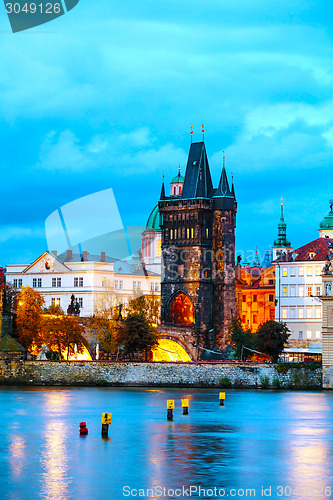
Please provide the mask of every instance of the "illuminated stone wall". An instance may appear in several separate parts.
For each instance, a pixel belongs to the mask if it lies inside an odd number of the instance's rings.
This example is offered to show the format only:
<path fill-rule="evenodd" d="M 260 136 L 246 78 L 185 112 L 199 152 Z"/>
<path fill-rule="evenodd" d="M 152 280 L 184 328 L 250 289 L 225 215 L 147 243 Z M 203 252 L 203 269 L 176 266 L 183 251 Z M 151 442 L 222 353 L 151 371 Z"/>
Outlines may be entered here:
<path fill-rule="evenodd" d="M 296 388 L 302 389 L 321 388 L 322 380 L 321 369 L 311 370 L 307 368 L 298 368 L 291 366 L 286 373 L 279 373 L 273 365 L 226 364 L 192 363 L 117 363 L 95 362 L 77 362 L 19 361 L 16 369 L 12 366 L 9 374 L 4 368 L 5 361 L 0 359 L 0 382 L 5 383 L 15 383 L 15 375 L 18 383 L 24 383 L 28 385 L 69 386 L 102 386 L 181 387 L 219 387 L 266 388 L 274 388 L 278 386 L 285 389 Z"/>

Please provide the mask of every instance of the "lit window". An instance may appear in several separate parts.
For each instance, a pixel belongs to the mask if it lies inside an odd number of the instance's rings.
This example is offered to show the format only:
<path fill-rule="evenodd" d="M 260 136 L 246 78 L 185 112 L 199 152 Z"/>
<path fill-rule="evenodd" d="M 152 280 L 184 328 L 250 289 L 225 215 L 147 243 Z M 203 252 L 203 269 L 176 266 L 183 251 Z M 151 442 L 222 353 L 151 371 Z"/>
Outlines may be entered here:
<path fill-rule="evenodd" d="M 195 229 L 191 228 L 191 237 L 193 240 L 194 236 L 194 230 Z"/>
<path fill-rule="evenodd" d="M 54 306 L 60 306 L 60 298 L 51 298 L 51 304 Z"/>
<path fill-rule="evenodd" d="M 299 286 L 298 289 L 298 295 L 299 297 L 303 297 L 304 295 L 304 288 L 303 286 Z"/>
<path fill-rule="evenodd" d="M 313 268 L 309 266 L 307 268 L 307 276 L 312 276 L 313 274 Z"/>
<path fill-rule="evenodd" d="M 304 310 L 303 308 L 299 308 L 298 311 L 298 318 L 304 318 Z"/>
<path fill-rule="evenodd" d="M 315 307 L 315 317 L 316 319 L 320 319 L 321 317 L 321 307 Z"/>
<path fill-rule="evenodd" d="M 156 243 L 156 257 L 161 257 L 161 253 L 162 241 L 160 240 L 159 239 Z"/>
<path fill-rule="evenodd" d="M 309 258 L 312 259 L 314 258 L 315 254 L 314 252 L 309 252 Z"/>
<path fill-rule="evenodd" d="M 316 268 L 316 273 L 314 274 L 318 275 L 316 276 L 321 275 L 321 268 L 322 267 L 318 266 Z"/>
<path fill-rule="evenodd" d="M 304 275 L 304 269 L 303 267 L 299 267 L 298 271 L 298 275 L 299 277 L 303 277 Z"/>
<path fill-rule="evenodd" d="M 287 269 L 285 266 L 282 270 L 282 276 L 288 276 Z"/>
<path fill-rule="evenodd" d="M 309 318 L 309 319 L 313 317 L 313 309 L 312 307 L 308 307 L 306 308 L 307 314 L 307 318 Z"/>
<path fill-rule="evenodd" d="M 283 287 L 282 290 L 282 296 L 285 297 L 287 296 L 287 287 Z"/>
<path fill-rule="evenodd" d="M 311 296 L 312 294 L 312 286 L 307 286 L 307 296 Z"/>
<path fill-rule="evenodd" d="M 287 308 L 282 308 L 282 318 L 285 319 L 287 318 Z"/>
<path fill-rule="evenodd" d="M 206 229 L 206 236 L 207 240 L 209 236 L 209 231 L 207 227 Z"/>
<path fill-rule="evenodd" d="M 316 286 L 316 295 L 319 296 L 321 295 L 321 286 Z"/>
<path fill-rule="evenodd" d="M 173 229 L 171 229 L 170 232 L 170 238 L 172 241 L 173 237 Z"/>
<path fill-rule="evenodd" d="M 307 338 L 310 339 L 312 338 L 312 332 L 311 331 L 307 331 Z"/>
<path fill-rule="evenodd" d="M 188 227 L 186 230 L 186 236 L 188 240 L 190 237 L 190 230 Z"/>

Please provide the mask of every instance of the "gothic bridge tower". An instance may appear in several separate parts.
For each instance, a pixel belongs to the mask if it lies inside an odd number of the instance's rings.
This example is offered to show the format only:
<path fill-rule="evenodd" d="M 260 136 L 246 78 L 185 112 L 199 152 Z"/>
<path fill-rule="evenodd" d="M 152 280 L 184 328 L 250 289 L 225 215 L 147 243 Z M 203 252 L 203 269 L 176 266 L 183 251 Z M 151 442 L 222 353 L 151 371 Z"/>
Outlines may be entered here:
<path fill-rule="evenodd" d="M 214 190 L 204 142 L 191 143 L 182 191 L 179 197 L 166 196 L 163 183 L 159 203 L 160 221 L 162 232 L 162 259 L 161 316 L 164 332 L 169 331 L 175 337 L 181 338 L 184 343 L 192 343 L 210 349 L 216 346 L 224 348 L 228 341 L 229 327 L 236 308 L 235 295 L 235 233 L 237 205 L 233 186 L 229 187 L 224 161 L 219 185 Z"/>

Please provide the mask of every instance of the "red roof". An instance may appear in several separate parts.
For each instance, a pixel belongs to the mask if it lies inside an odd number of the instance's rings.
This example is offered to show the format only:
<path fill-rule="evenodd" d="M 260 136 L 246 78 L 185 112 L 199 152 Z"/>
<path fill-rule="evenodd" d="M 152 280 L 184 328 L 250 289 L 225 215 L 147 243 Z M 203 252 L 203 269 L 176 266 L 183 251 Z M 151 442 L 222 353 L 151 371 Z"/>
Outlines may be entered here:
<path fill-rule="evenodd" d="M 331 247 L 333 251 L 333 238 L 319 238 L 297 249 L 291 251 L 275 260 L 280 261 L 325 261 L 330 252 Z"/>

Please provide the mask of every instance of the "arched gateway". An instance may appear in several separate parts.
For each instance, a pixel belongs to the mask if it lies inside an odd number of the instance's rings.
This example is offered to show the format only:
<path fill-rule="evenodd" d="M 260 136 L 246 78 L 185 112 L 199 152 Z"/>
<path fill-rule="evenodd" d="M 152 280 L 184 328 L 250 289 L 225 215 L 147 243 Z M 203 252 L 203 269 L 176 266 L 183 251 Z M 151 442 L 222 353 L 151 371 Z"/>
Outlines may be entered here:
<path fill-rule="evenodd" d="M 193 326 L 195 323 L 195 316 L 193 304 L 190 298 L 183 292 L 179 292 L 170 298 L 166 313 L 165 323 L 172 325 L 187 326 Z"/>

